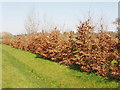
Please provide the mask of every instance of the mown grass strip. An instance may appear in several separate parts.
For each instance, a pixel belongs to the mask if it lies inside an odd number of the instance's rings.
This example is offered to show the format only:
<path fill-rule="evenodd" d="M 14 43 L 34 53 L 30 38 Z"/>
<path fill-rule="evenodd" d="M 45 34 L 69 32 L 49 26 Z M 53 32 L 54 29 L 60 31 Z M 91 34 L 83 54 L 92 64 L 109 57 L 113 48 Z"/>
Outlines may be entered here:
<path fill-rule="evenodd" d="M 3 67 L 10 66 L 9 68 L 11 68 L 11 67 L 16 70 L 14 73 L 17 72 L 23 75 L 20 78 L 19 75 L 15 77 L 17 79 L 24 77 L 25 78 L 27 83 L 31 82 L 31 87 L 35 87 L 50 88 L 50 87 L 53 88 L 117 88 L 119 83 L 111 80 L 110 79 L 106 79 L 98 75 L 93 74 L 89 74 L 85 72 L 81 72 L 79 71 L 73 70 L 66 66 L 60 65 L 57 63 L 50 61 L 46 59 L 40 58 L 36 58 L 36 55 L 26 51 L 21 50 L 14 48 L 10 47 L 12 46 L 3 45 L 3 61 L 5 57 L 6 59 L 7 60 L 3 63 Z M 15 78 L 10 78 L 8 74 L 12 71 L 7 71 L 5 68 L 5 71 L 3 71 L 5 75 L 4 78 L 4 82 L 6 82 L 14 79 Z M 12 85 L 8 87 L 16 87 L 17 84 L 12 84 Z M 5 87 L 10 84 L 9 83 L 5 83 L 8 84 L 3 86 Z M 23 87 L 30 87 L 30 86 L 26 84 L 27 85 Z M 9 62 L 8 65 L 5 63 Z M 9 77 L 7 80 L 5 79 L 8 77 Z M 18 83 L 17 81 L 16 83 Z M 32 84 L 33 82 L 33 86 Z M 23 82 L 24 84 L 24 81 Z"/>
<path fill-rule="evenodd" d="M 0 45 L 0 90 L 2 87 L 2 45 Z"/>
<path fill-rule="evenodd" d="M 9 60 L 10 64 L 13 64 L 11 65 L 19 71 L 19 73 L 22 73 L 25 77 L 26 75 L 26 78 L 30 81 L 32 81 L 35 85 L 36 83 L 36 87 L 39 88 L 43 87 L 47 87 L 47 83 L 48 85 L 50 84 L 52 86 L 59 87 L 60 85 L 58 82 L 53 80 L 53 79 L 48 79 L 50 78 L 46 76 L 41 74 L 37 74 L 37 72 L 33 69 L 30 67 L 19 61 L 20 60 L 16 58 L 9 53 L 3 50 L 3 53 L 6 54 L 9 59 L 6 60 Z M 49 80 L 49 82 L 53 82 L 52 83 L 48 83 L 46 81 L 46 77 L 48 81 Z"/>

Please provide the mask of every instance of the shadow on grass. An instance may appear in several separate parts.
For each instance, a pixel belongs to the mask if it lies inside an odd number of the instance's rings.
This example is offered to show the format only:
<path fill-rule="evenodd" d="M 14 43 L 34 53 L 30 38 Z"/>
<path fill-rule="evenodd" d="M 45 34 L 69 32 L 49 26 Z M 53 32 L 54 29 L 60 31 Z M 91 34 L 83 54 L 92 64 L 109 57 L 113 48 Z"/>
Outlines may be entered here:
<path fill-rule="evenodd" d="M 67 64 L 68 68 L 69 68 L 76 71 L 80 72 L 84 72 L 89 75 L 90 74 L 95 74 L 97 77 L 98 75 L 103 77 L 105 81 L 105 82 L 109 82 L 114 81 L 120 83 L 120 78 L 116 79 L 117 78 L 110 77 L 106 78 L 101 75 L 97 74 L 96 74 L 93 72 L 88 72 L 80 69 L 80 66 L 75 64 L 70 65 L 68 66 Z M 58 61 L 54 61 L 49 58 L 46 58 L 36 54 L 36 57 L 34 58 L 43 58 L 45 60 L 50 60 L 48 61 L 59 63 Z M 66 65 L 64 64 L 59 64 L 62 65 Z M 120 86 L 119 87 L 120 89 Z"/>
<path fill-rule="evenodd" d="M 69 68 L 76 71 L 83 72 L 84 72 L 89 75 L 90 74 L 92 74 L 90 72 L 86 72 L 86 71 L 80 69 L 78 65 L 74 64 L 70 66 L 67 65 L 68 67 Z M 108 82 L 115 81 L 120 83 L 120 78 L 118 79 L 110 77 L 106 78 L 103 77 L 106 82 Z M 36 54 L 35 58 L 43 58 L 43 60 L 50 60 L 48 61 L 59 63 L 59 59 L 58 61 L 54 61 L 49 58 L 45 58 L 37 54 Z M 19 49 L 17 48 L 11 46 L 12 48 Z M 94 74 L 97 76 L 99 74 Z M 66 65 L 64 64 L 59 64 L 62 65 Z M 33 52 L 27 51 L 31 53 Z M 119 87 L 120 89 L 120 84 Z M 21 50 L 20 48 L 19 50 Z M 23 49 L 22 51 L 24 51 Z M 33 54 L 35 54 L 34 52 Z M 101 76 L 100 74 L 99 76 Z M 8 46 L 9 46 L 9 45 L 8 44 Z M 92 73 L 93 75 L 93 72 Z"/>
<path fill-rule="evenodd" d="M 85 72 L 87 74 L 95 74 L 97 77 L 98 75 L 103 77 L 103 78 L 105 78 L 104 80 L 109 82 L 113 81 L 120 82 L 120 78 L 117 79 L 117 78 L 110 77 L 106 78 L 104 77 L 102 75 L 96 74 L 93 72 L 88 72 L 80 69 L 79 65 L 74 64 L 68 68 L 81 72 Z"/>
<path fill-rule="evenodd" d="M 80 69 L 80 66 L 79 66 L 75 64 L 72 65 L 67 67 L 69 68 L 76 71 L 80 72 L 84 72 L 89 75 L 89 74 L 93 74 L 93 72 L 91 73 L 85 71 Z M 103 77 L 105 82 L 110 82 L 115 81 L 119 83 L 120 83 L 120 78 L 118 79 L 113 78 L 111 77 L 105 78 Z M 41 56 L 36 54 L 37 55 L 33 58 L 42 58 L 44 60 L 50 60 L 48 61 L 59 63 L 59 59 L 58 61 L 54 61 L 49 58 L 45 58 Z M 99 75 L 94 73 L 94 75 L 99 76 L 101 75 Z M 76 76 L 80 78 L 82 77 L 80 76 Z M 27 51 L 28 52 L 32 53 L 33 52 Z M 63 65 L 65 66 L 65 64 L 60 64 Z M 18 48 L 12 47 L 16 49 Z M 119 87 L 117 88 L 120 88 L 120 84 Z M 20 48 L 19 50 L 21 50 Z M 23 49 L 22 51 L 24 51 Z M 33 54 L 35 54 L 34 52 Z M 9 45 L 8 44 L 8 46 L 9 46 Z"/>

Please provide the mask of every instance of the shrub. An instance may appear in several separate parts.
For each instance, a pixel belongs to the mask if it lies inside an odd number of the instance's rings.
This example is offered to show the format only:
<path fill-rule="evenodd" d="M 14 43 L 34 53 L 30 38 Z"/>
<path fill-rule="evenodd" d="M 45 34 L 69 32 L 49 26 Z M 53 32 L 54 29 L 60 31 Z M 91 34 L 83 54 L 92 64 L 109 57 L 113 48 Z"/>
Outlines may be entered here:
<path fill-rule="evenodd" d="M 89 72 L 93 72 L 94 73 L 99 74 L 105 77 L 109 77 L 120 78 L 119 65 L 120 58 L 118 50 L 119 50 L 119 45 L 117 39 L 114 38 L 109 35 L 105 32 L 101 31 L 102 32 L 96 33 L 94 31 L 94 26 L 93 26 L 90 24 L 90 20 L 86 20 L 88 21 L 82 22 L 80 26 L 79 25 L 76 33 L 73 32 L 73 31 L 66 33 L 60 33 L 60 31 L 55 28 L 51 33 L 44 33 L 30 34 L 26 35 L 16 36 L 15 39 L 5 44 L 8 44 L 14 47 L 21 49 L 26 50 L 41 56 L 45 58 L 47 58 L 56 62 L 63 63 L 70 66 L 74 65 L 78 65 L 78 67 L 82 70 Z"/>

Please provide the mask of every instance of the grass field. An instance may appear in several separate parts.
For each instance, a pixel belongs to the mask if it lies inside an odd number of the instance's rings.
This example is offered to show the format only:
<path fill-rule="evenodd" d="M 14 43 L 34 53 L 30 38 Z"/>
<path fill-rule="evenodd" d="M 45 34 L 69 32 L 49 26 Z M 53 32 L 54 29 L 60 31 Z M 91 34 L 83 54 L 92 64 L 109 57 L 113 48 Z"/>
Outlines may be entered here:
<path fill-rule="evenodd" d="M 2 46 L 1 44 L 0 47 L 0 90 L 2 87 L 2 48 L 1 50 Z"/>
<path fill-rule="evenodd" d="M 69 67 L 50 61 L 46 59 L 40 58 L 36 58 L 36 55 L 29 52 L 13 48 L 13 47 L 6 45 L 2 45 L 2 48 L 0 46 L 0 52 L 2 50 L 2 87 L 5 88 L 118 88 L 119 84 L 119 83 L 113 80 L 107 79 L 104 78 L 98 75 L 93 74 L 89 74 L 85 72 L 81 72 L 76 70 L 70 69 Z"/>

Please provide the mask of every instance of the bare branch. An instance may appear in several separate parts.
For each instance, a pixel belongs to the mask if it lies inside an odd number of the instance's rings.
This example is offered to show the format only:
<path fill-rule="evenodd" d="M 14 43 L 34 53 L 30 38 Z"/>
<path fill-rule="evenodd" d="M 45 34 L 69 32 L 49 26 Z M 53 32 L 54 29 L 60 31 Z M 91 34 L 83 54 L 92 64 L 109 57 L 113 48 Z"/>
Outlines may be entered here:
<path fill-rule="evenodd" d="M 40 26 L 39 21 L 36 15 L 35 9 L 31 10 L 33 11 L 29 11 L 31 12 L 29 13 L 25 22 L 25 28 L 27 33 L 29 34 L 33 33 L 37 33 L 39 28 L 39 24 Z"/>

